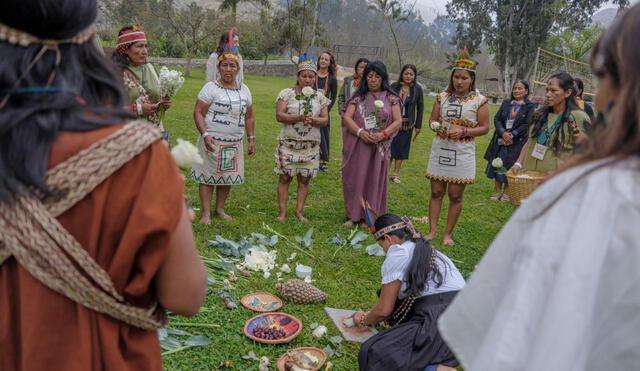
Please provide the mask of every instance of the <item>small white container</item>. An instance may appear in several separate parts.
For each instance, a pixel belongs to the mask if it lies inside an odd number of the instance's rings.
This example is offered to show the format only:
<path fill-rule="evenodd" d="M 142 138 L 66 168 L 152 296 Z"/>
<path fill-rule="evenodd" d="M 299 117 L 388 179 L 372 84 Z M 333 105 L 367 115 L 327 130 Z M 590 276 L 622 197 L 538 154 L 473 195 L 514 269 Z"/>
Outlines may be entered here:
<path fill-rule="evenodd" d="M 300 264 L 299 263 L 296 267 L 296 276 L 302 279 L 303 279 L 311 275 L 312 271 L 312 269 L 311 267 Z"/>

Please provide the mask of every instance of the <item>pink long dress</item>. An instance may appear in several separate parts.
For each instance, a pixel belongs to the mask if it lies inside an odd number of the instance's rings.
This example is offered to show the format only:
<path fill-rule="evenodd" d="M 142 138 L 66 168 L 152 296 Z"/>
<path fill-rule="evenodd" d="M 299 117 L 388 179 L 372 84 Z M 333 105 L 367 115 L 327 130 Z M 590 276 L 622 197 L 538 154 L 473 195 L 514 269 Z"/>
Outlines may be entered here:
<path fill-rule="evenodd" d="M 346 125 L 342 125 L 343 137 L 343 150 L 342 173 L 344 202 L 347 216 L 351 221 L 359 221 L 364 218 L 360 202 L 361 197 L 368 201 L 378 216 L 387 212 L 387 191 L 390 160 L 390 147 L 393 137 L 376 144 L 367 144 L 348 131 Z M 392 115 L 392 106 L 400 103 L 399 98 L 391 93 L 384 91 L 374 93 L 370 92 L 364 97 L 354 96 L 346 103 L 356 105 L 353 119 L 359 128 L 365 129 L 365 117 L 376 111 L 373 104 L 374 100 L 381 100 L 385 106 L 379 110 L 378 117 L 380 124 L 379 130 L 385 129 L 393 122 Z M 368 129 L 372 132 L 376 129 Z"/>

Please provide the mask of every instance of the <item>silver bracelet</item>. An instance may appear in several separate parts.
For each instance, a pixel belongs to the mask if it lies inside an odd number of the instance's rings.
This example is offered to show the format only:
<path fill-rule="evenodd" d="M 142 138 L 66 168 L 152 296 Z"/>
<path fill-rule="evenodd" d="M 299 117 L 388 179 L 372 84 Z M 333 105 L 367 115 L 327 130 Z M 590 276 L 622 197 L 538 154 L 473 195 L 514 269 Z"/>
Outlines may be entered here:
<path fill-rule="evenodd" d="M 201 134 L 203 138 L 210 136 L 210 135 L 209 133 L 205 131 L 203 134 Z"/>
<path fill-rule="evenodd" d="M 518 166 L 521 170 L 522 168 L 522 164 L 520 162 L 516 162 L 515 161 L 514 166 Z"/>
<path fill-rule="evenodd" d="M 359 128 L 356 133 L 356 135 L 358 138 L 361 136 L 359 135 L 362 130 L 363 132 L 363 129 L 361 128 Z"/>
<path fill-rule="evenodd" d="M 253 139 L 257 138 L 256 137 L 252 135 L 253 136 L 250 136 L 246 137 L 250 140 Z"/>

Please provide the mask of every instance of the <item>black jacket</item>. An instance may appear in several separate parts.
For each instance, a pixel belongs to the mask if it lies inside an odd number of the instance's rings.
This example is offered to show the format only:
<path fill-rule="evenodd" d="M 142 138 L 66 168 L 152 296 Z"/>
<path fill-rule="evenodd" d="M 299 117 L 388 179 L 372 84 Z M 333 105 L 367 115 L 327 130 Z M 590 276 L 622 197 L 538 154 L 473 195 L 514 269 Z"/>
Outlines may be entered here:
<path fill-rule="evenodd" d="M 402 130 L 409 130 L 413 128 L 421 129 L 424 110 L 424 94 L 422 89 L 419 84 L 415 83 L 413 87 L 411 87 L 407 104 L 402 107 L 402 112 L 403 118 L 407 118 L 409 122 L 403 123 Z M 399 96 L 401 91 L 401 86 L 399 82 L 396 82 L 390 85 L 390 90 Z"/>
<path fill-rule="evenodd" d="M 510 147 L 517 153 L 515 156 L 517 160 L 520 150 L 524 144 L 528 139 L 529 126 L 535 111 L 535 104 L 527 99 L 516 116 L 515 120 L 511 129 L 507 130 L 506 126 L 512 99 L 504 99 L 499 110 L 494 117 L 494 123 L 495 129 L 493 137 L 485 153 L 484 157 L 487 161 L 491 161 L 495 158 L 498 151 L 498 139 L 501 139 L 504 132 L 510 132 L 513 137 L 513 143 Z"/>

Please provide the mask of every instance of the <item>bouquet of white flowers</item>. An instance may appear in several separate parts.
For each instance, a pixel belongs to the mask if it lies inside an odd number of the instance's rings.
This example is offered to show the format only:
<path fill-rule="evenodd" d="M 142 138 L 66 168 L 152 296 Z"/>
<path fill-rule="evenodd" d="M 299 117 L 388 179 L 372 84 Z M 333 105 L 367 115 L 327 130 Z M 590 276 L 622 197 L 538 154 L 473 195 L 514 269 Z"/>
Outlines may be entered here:
<path fill-rule="evenodd" d="M 376 121 L 376 125 L 375 129 L 378 130 L 382 127 L 382 123 L 380 117 L 380 112 L 384 107 L 384 102 L 380 100 L 375 100 L 374 103 Z"/>
<path fill-rule="evenodd" d="M 163 66 L 160 71 L 159 77 L 160 85 L 160 93 L 161 97 L 166 98 L 171 98 L 175 96 L 178 91 L 183 85 L 185 80 L 180 71 L 174 70 L 170 70 L 165 66 Z"/>
<path fill-rule="evenodd" d="M 495 172 L 498 174 L 506 174 L 507 170 L 504 166 L 504 164 L 501 158 L 497 157 L 498 158 L 494 158 L 491 163 L 493 168 L 495 168 Z"/>
<path fill-rule="evenodd" d="M 177 142 L 178 144 L 171 149 L 171 153 L 179 167 L 185 169 L 189 169 L 195 164 L 202 164 L 203 160 L 199 154 L 198 149 L 191 143 L 178 137 Z"/>
<path fill-rule="evenodd" d="M 315 92 L 312 87 L 307 86 L 303 88 L 302 87 L 301 94 L 296 96 L 296 99 L 302 102 L 302 106 L 304 110 L 304 115 L 308 115 L 312 110 L 311 100 L 315 97 Z"/>

